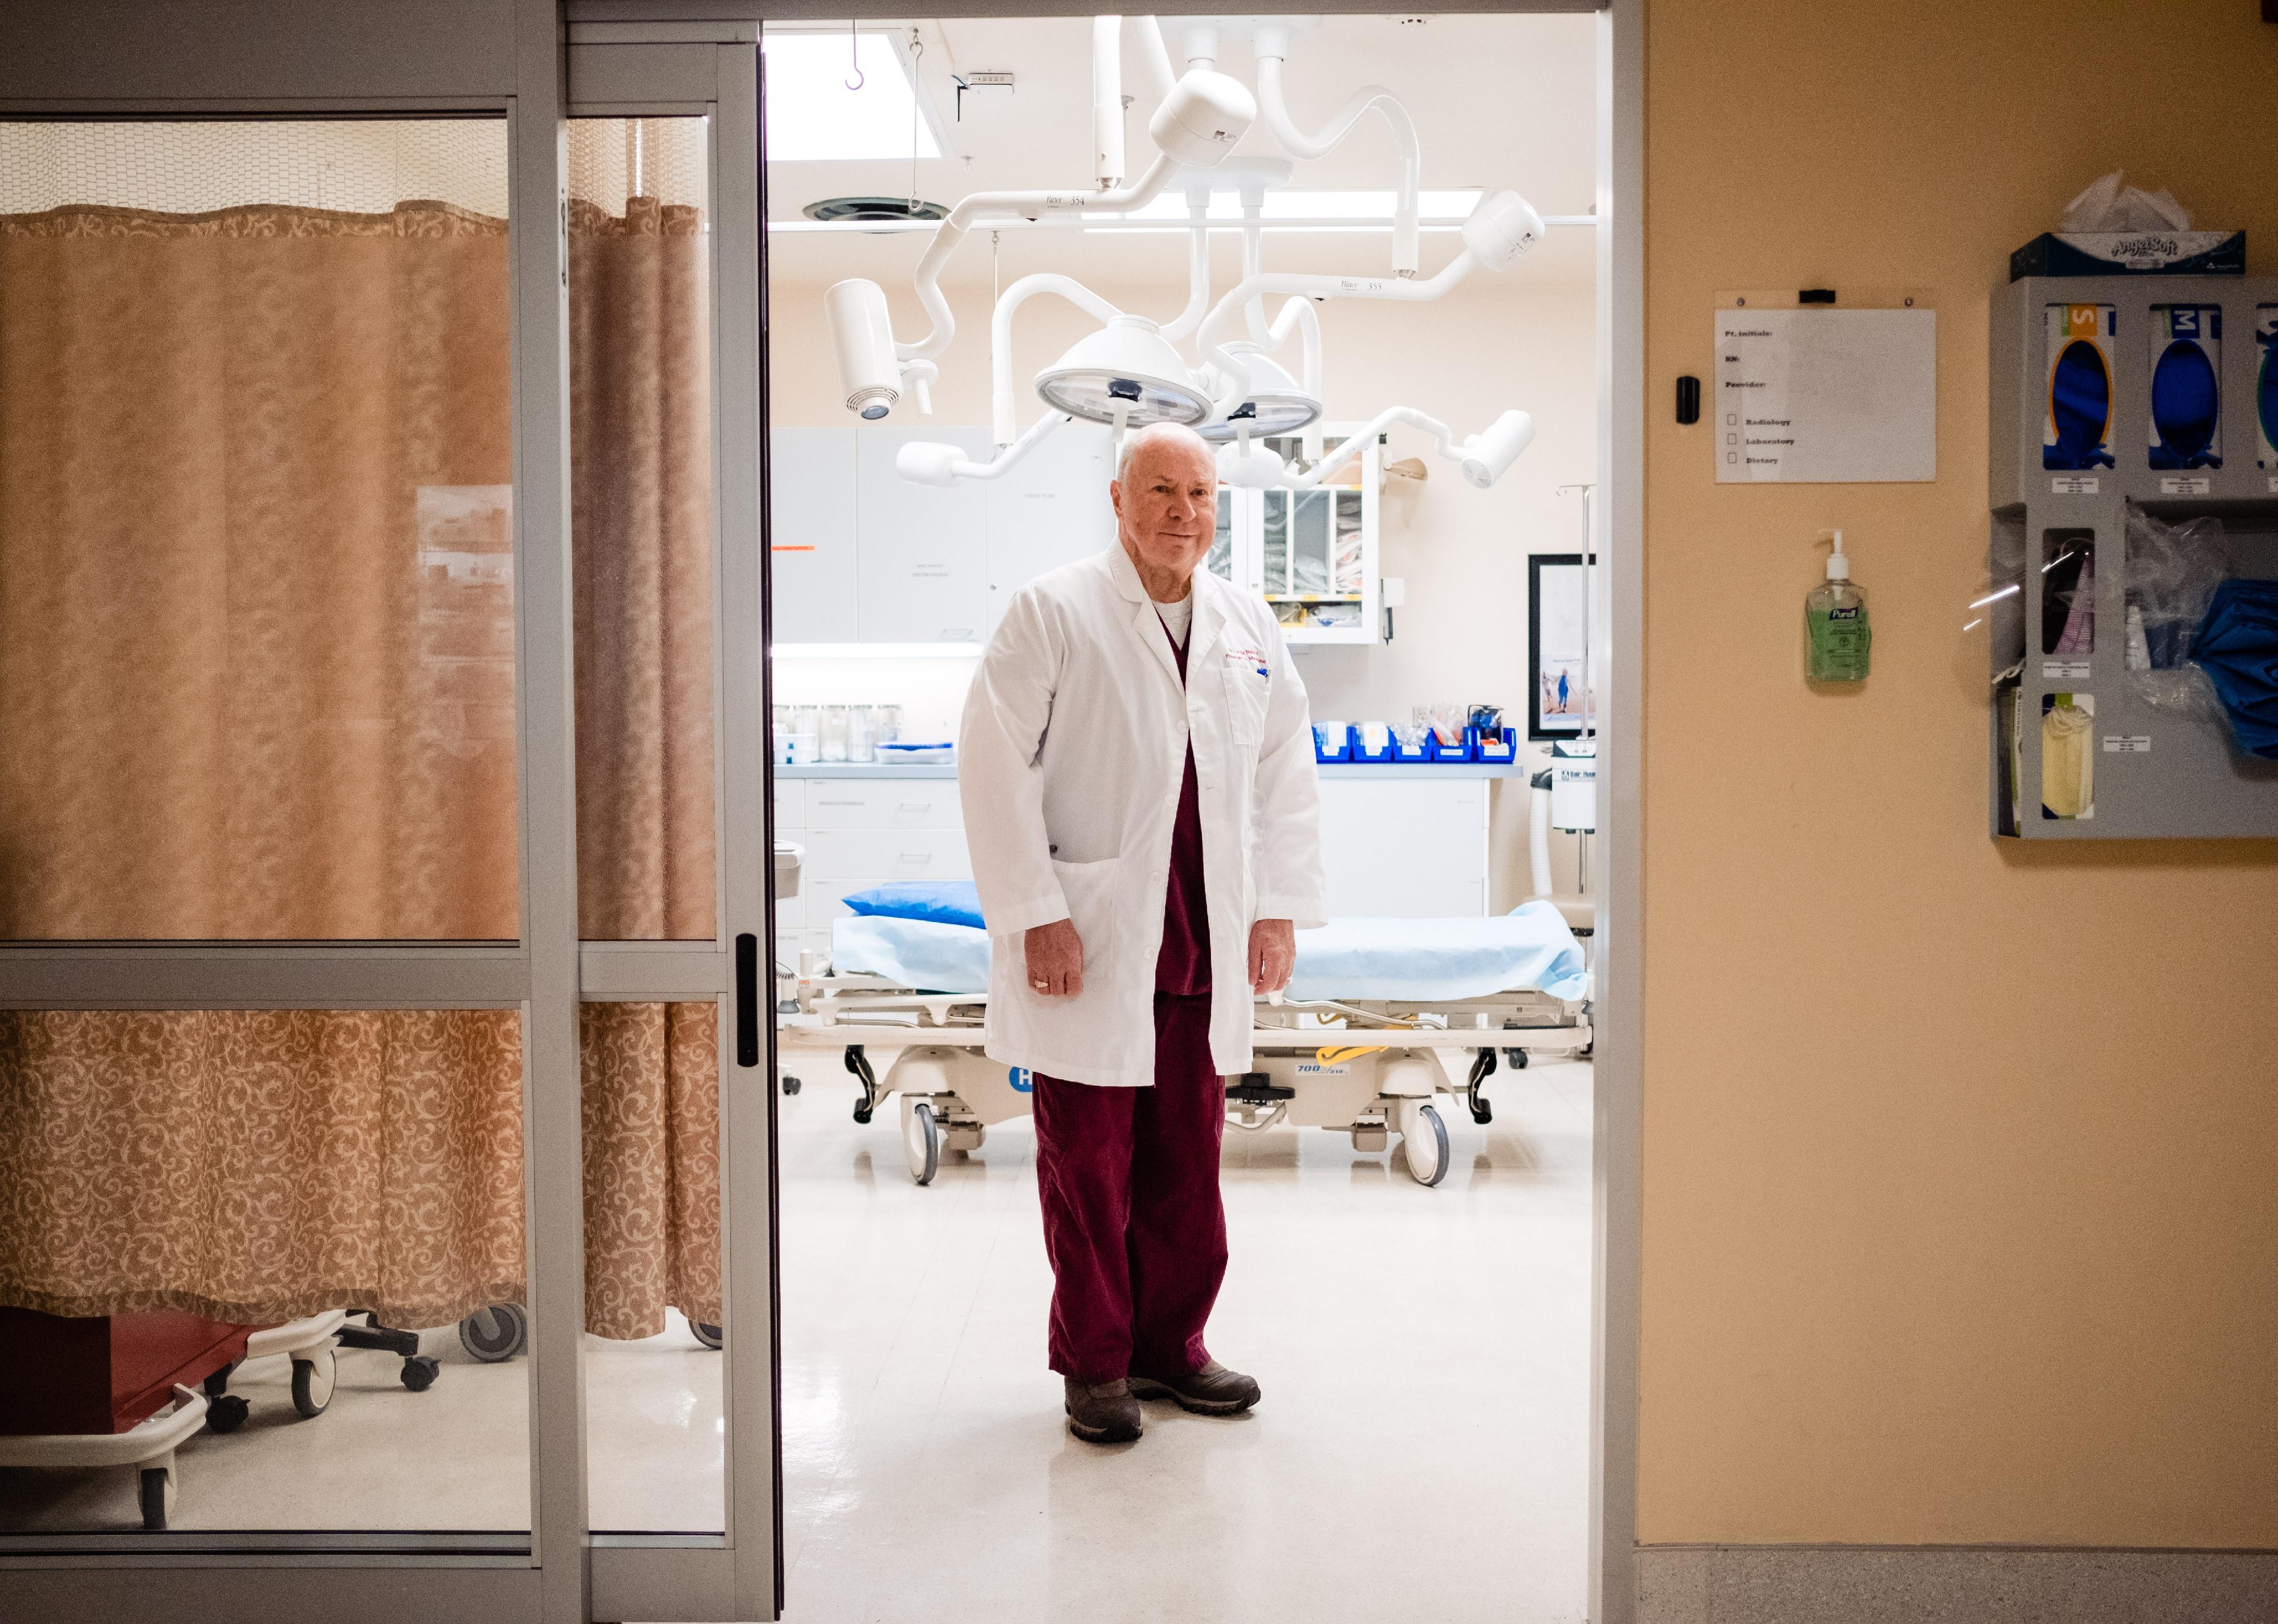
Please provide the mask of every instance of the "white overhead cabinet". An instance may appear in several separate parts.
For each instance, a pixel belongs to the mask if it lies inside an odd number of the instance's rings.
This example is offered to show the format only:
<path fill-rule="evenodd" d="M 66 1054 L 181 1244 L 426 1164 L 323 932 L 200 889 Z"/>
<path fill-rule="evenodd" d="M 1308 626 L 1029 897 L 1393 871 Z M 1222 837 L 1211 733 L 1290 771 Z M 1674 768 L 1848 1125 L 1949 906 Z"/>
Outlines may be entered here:
<path fill-rule="evenodd" d="M 850 643 L 857 640 L 857 444 L 853 430 L 793 427 L 770 431 L 770 554 L 774 587 L 772 637 L 776 643 Z"/>
<path fill-rule="evenodd" d="M 1047 438 L 999 479 L 987 484 L 987 629 L 992 633 L 1013 594 L 1026 582 L 1050 570 L 1102 550 L 1115 540 L 1116 525 L 1107 487 L 1114 474 L 1110 432 L 1105 426 L 1071 423 Z"/>
<path fill-rule="evenodd" d="M 948 489 L 904 481 L 894 469 L 897 452 L 913 439 L 958 444 L 976 461 L 988 461 L 995 451 L 986 429 L 947 427 L 922 421 L 913 426 L 783 428 L 770 431 L 776 643 L 979 643 L 993 629 L 1013 592 L 1038 574 L 1097 552 L 1113 541 L 1114 522 L 1107 490 L 1113 465 L 1105 428 L 1073 425 L 1049 438 L 998 481 L 966 481 Z"/>
<path fill-rule="evenodd" d="M 857 428 L 857 476 L 854 487 L 858 540 L 857 637 L 862 643 L 975 643 L 983 637 L 988 486 L 981 482 L 965 481 L 948 488 L 911 483 L 897 474 L 894 459 L 903 445 L 920 440 L 957 444 L 975 461 L 989 461 L 994 449 L 987 431 L 975 428 L 945 428 L 922 422 L 918 426 Z"/>
<path fill-rule="evenodd" d="M 1372 644 L 1381 640 L 1380 553 L 1381 441 L 1380 436 L 1342 468 L 1333 483 L 1313 489 L 1243 490 L 1220 486 L 1219 537 L 1206 562 L 1215 573 L 1266 598 L 1281 624 L 1285 639 L 1293 644 Z M 1300 439 L 1295 436 L 1268 438 L 1263 443 L 1297 467 Z M 1333 446 L 1342 437 L 1332 428 L 1325 438 Z"/>

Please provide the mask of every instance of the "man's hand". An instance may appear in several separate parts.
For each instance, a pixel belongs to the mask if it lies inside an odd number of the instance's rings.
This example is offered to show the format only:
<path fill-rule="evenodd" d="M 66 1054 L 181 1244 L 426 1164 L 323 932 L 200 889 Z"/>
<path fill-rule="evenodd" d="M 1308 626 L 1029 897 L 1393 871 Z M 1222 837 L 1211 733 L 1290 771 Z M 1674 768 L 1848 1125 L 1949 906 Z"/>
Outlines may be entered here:
<path fill-rule="evenodd" d="M 1080 936 L 1071 919 L 1063 919 L 1028 929 L 1025 934 L 1026 974 L 1030 989 L 1043 996 L 1075 995 L 1082 991 L 1083 952 Z"/>
<path fill-rule="evenodd" d="M 1281 919 L 1261 919 L 1254 922 L 1249 943 L 1249 974 L 1255 993 L 1263 994 L 1280 991 L 1287 987 L 1293 973 L 1295 951 L 1295 928 L 1293 920 Z"/>

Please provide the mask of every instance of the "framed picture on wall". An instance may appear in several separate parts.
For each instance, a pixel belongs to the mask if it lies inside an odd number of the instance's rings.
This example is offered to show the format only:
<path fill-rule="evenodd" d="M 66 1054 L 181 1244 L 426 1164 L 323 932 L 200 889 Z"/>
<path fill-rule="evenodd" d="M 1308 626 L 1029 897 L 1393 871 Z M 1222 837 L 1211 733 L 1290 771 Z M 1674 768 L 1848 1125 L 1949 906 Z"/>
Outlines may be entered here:
<path fill-rule="evenodd" d="M 1580 553 L 1537 553 L 1529 558 L 1528 631 L 1530 690 L 1528 738 L 1540 741 L 1579 736 L 1588 717 L 1589 701 L 1585 674 L 1588 599 Z"/>

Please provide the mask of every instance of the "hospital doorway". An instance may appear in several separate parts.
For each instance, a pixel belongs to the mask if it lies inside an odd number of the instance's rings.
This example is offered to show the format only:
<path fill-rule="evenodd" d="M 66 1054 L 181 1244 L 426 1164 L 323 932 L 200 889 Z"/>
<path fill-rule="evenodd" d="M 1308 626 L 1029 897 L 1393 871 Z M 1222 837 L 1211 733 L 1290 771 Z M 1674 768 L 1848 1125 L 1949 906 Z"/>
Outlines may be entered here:
<path fill-rule="evenodd" d="M 1607 663 L 1603 576 L 1602 19 L 1581 14 L 1258 19 L 923 18 L 774 23 L 764 31 L 769 615 L 784 1601 L 790 1618 L 1582 1620 L 1591 1594 L 1595 902 L 1601 880 L 1593 696 Z M 1123 432 L 1155 418 L 1194 422 L 1220 451 L 1207 572 L 1265 609 L 1306 698 L 1327 924 L 1301 931 L 1292 985 L 1254 1006 L 1250 1067 L 1228 1078 L 1219 1177 L 1231 1258 L 1208 1330 L 1211 1353 L 1259 1381 L 1263 1401 L 1233 1419 L 1148 1402 L 1139 1440 L 1100 1447 L 1070 1435 L 1044 1346 L 1053 1279 L 1043 1241 L 1030 1071 L 989 1056 L 993 939 L 981 908 L 957 739 L 983 652 L 1032 581 L 1119 545 L 1108 495 Z M 1228 151 L 1198 157 L 1164 107 L 1242 112 Z M 1227 103 L 1175 101 L 1197 71 L 1234 82 Z"/>

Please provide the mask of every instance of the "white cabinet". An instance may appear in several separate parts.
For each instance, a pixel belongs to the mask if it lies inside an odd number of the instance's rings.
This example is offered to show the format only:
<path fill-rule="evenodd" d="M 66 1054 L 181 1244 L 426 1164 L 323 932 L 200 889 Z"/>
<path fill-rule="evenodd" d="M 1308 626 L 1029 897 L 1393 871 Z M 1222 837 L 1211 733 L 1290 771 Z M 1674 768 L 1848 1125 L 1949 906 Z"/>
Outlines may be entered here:
<path fill-rule="evenodd" d="M 869 427 L 856 431 L 857 468 L 853 488 L 859 538 L 855 598 L 857 637 L 862 642 L 894 643 L 980 642 L 985 634 L 985 553 L 987 482 L 963 481 L 950 488 L 913 484 L 897 474 L 894 458 L 902 445 L 917 439 L 960 445 L 974 461 L 987 461 L 993 454 L 987 431 L 925 424 L 911 428 Z"/>
<path fill-rule="evenodd" d="M 777 644 L 853 642 L 857 637 L 857 438 L 852 428 L 793 428 L 770 431 L 770 555 L 774 587 L 772 638 Z"/>
<path fill-rule="evenodd" d="M 1028 581 L 1051 569 L 1100 551 L 1113 541 L 1117 529 L 1107 487 L 1114 473 L 1110 432 L 1102 425 L 1071 423 L 1045 438 L 1002 477 L 986 485 L 987 633 L 993 631 L 1013 592 Z"/>
<path fill-rule="evenodd" d="M 1213 572 L 1266 598 L 1282 625 L 1285 640 L 1294 644 L 1375 644 L 1381 639 L 1380 531 L 1381 441 L 1380 435 L 1340 469 L 1330 484 L 1311 490 L 1219 488 L 1219 536 L 1206 562 Z M 1299 436 L 1267 438 L 1263 443 L 1298 467 Z M 1333 428 L 1325 436 L 1332 447 L 1343 437 Z"/>
<path fill-rule="evenodd" d="M 1325 777 L 1320 783 L 1322 850 L 1327 887 L 1327 911 L 1332 917 L 1478 917 L 1487 912 L 1488 898 L 1488 798 L 1492 780 L 1456 777 L 1442 782 L 1407 777 L 1374 780 Z"/>

